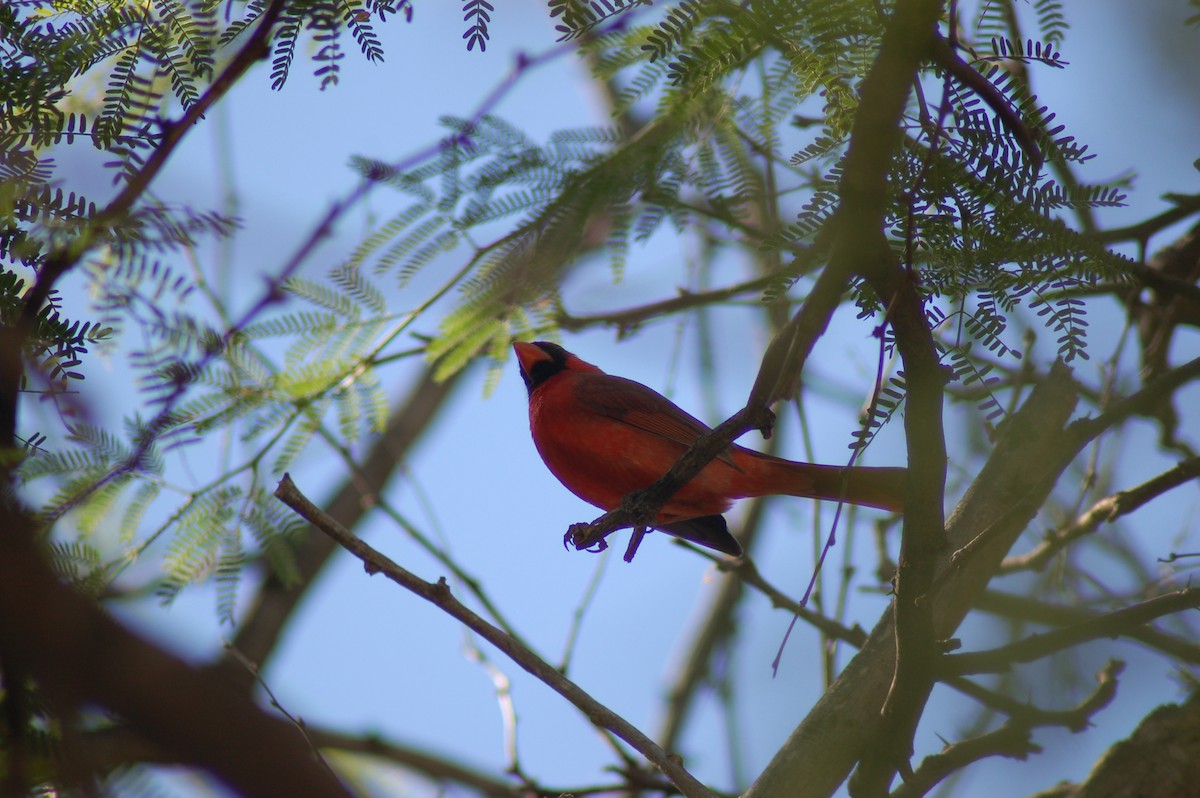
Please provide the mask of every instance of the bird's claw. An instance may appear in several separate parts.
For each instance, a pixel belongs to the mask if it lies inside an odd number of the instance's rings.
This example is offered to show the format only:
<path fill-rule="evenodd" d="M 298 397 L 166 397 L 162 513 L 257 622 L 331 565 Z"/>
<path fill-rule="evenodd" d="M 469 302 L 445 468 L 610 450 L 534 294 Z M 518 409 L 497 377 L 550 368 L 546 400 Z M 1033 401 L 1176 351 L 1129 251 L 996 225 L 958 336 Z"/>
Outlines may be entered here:
<path fill-rule="evenodd" d="M 593 553 L 599 553 L 609 548 L 606 540 L 602 537 L 595 541 L 590 541 L 592 525 L 587 523 L 577 523 L 570 526 L 564 536 L 564 548 L 589 551 Z"/>

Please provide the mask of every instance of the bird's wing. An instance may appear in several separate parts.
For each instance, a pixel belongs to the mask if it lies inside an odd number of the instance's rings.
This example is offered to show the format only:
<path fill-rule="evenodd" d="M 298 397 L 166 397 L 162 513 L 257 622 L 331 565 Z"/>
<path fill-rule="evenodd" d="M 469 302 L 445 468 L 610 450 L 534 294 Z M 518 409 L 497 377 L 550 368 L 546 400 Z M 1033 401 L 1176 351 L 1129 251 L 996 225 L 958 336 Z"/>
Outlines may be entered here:
<path fill-rule="evenodd" d="M 577 396 L 595 412 L 638 429 L 677 443 L 686 448 L 691 446 L 699 436 L 709 431 L 709 427 L 651 388 L 631 380 L 606 374 L 585 376 L 577 386 Z M 735 466 L 728 450 L 718 458 Z"/>

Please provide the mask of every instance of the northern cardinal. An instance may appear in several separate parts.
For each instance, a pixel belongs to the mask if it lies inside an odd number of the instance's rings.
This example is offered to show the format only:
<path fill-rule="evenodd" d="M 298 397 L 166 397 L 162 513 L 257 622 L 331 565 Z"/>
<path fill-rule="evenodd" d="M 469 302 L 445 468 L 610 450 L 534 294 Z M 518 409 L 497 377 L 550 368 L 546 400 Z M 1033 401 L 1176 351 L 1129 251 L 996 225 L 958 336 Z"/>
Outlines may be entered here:
<path fill-rule="evenodd" d="M 559 346 L 549 342 L 515 342 L 514 348 L 529 396 L 529 419 L 534 444 L 549 470 L 576 496 L 606 511 L 617 507 L 626 494 L 647 487 L 663 475 L 708 427 L 653 389 L 631 380 L 607 374 Z M 789 461 L 732 445 L 665 502 L 654 528 L 730 555 L 741 555 L 741 546 L 729 532 L 722 513 L 730 508 L 734 499 L 778 494 L 838 501 L 896 511 L 903 510 L 905 468 L 841 467 Z"/>

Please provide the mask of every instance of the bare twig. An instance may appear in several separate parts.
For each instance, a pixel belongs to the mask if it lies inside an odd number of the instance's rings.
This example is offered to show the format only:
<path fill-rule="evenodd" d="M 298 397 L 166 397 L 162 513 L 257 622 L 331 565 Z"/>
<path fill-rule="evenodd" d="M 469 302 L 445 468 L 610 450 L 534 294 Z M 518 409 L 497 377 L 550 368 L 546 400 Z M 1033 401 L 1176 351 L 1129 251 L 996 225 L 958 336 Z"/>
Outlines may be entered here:
<path fill-rule="evenodd" d="M 1006 700 L 1002 710 L 1010 715 L 1010 720 L 995 730 L 948 746 L 940 753 L 927 757 L 909 778 L 891 794 L 891 798 L 920 798 L 949 775 L 985 757 L 1002 756 L 1024 760 L 1030 753 L 1040 753 L 1041 748 L 1030 740 L 1030 729 L 1039 726 L 1064 726 L 1076 732 L 1085 729 L 1094 715 L 1111 703 L 1116 694 L 1117 678 L 1125 666 L 1120 661 L 1109 661 L 1097 675 L 1097 685 L 1092 694 L 1075 708 L 1061 711 L 1048 711 Z"/>
<path fill-rule="evenodd" d="M 1084 608 L 1052 604 L 1023 595 L 1018 595 L 992 590 L 988 590 L 981 595 L 975 606 L 978 610 L 1003 617 L 1052 626 L 1068 626 L 1089 622 L 1099 617 L 1102 613 Z M 1148 647 L 1183 662 L 1200 665 L 1200 644 L 1180 636 L 1161 631 L 1152 625 L 1129 628 L 1123 635 Z"/>
<path fill-rule="evenodd" d="M 563 311 L 556 316 L 555 325 L 569 331 L 576 331 L 599 325 L 615 326 L 622 331 L 650 319 L 658 319 L 670 314 L 698 307 L 705 307 L 764 289 L 778 278 L 774 274 L 742 282 L 723 288 L 697 292 L 680 289 L 678 296 L 627 309 L 584 316 L 573 316 Z"/>
<path fill-rule="evenodd" d="M 1117 687 L 1117 678 L 1124 670 L 1124 663 L 1118 660 L 1110 660 L 1097 675 L 1097 686 L 1091 695 L 1076 707 L 1064 710 L 1051 710 L 1039 708 L 983 688 L 964 677 L 952 677 L 944 681 L 947 685 L 989 707 L 1003 713 L 1013 720 L 1027 727 L 1040 726 L 1062 726 L 1076 733 L 1083 731 L 1089 726 L 1092 717 L 1111 702 L 1115 696 Z"/>
<path fill-rule="evenodd" d="M 714 798 L 714 794 L 655 743 L 630 723 L 599 702 L 549 664 L 494 625 L 490 624 L 456 599 L 443 578 L 436 583 L 426 582 L 386 557 L 352 534 L 313 504 L 300 492 L 286 474 L 275 491 L 278 498 L 364 563 L 369 574 L 381 573 L 388 579 L 438 607 L 497 648 L 521 667 L 580 709 L 591 722 L 616 734 L 655 765 L 689 798 Z"/>
<path fill-rule="evenodd" d="M 1039 659 L 1090 640 L 1123 636 L 1130 630 L 1163 616 L 1200 606 L 1200 588 L 1189 588 L 1156 597 L 1077 624 L 1030 637 L 1001 647 L 985 651 L 948 655 L 942 659 L 941 666 L 945 674 L 989 673 L 1007 670 L 1015 664 Z"/>
<path fill-rule="evenodd" d="M 1067 527 L 1048 533 L 1042 542 L 1025 554 L 1008 558 L 1001 564 L 999 574 L 1005 574 L 1023 570 L 1041 570 L 1058 551 L 1074 541 L 1095 531 L 1104 522 L 1111 522 L 1138 509 L 1153 499 L 1200 476 L 1200 458 L 1189 458 L 1163 473 L 1133 488 L 1115 493 L 1099 500 Z"/>
<path fill-rule="evenodd" d="M 865 642 L 867 635 L 860 627 L 847 627 L 821 614 L 808 609 L 766 581 L 750 558 L 744 557 L 732 560 L 722 559 L 717 561 L 718 568 L 732 572 L 746 585 L 757 589 L 771 601 L 772 605 L 790 613 L 813 626 L 827 638 L 843 641 L 859 647 Z"/>
<path fill-rule="evenodd" d="M 283 706 L 263 677 L 259 668 L 230 644 L 226 644 L 225 649 L 230 656 L 247 670 L 255 681 L 263 690 L 273 707 L 295 726 L 309 746 L 315 758 L 336 778 L 337 775 L 322 754 L 317 743 L 315 742 L 302 718 L 293 714 Z"/>

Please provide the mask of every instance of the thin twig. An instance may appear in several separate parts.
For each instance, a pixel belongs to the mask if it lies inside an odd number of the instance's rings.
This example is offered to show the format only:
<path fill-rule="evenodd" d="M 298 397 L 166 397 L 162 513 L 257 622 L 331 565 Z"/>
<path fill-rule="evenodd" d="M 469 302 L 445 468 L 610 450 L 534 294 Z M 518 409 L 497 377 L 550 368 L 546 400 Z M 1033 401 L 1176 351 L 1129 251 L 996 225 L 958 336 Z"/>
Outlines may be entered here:
<path fill-rule="evenodd" d="M 1190 588 L 1163 595 L 1102 615 L 1081 623 L 1029 637 L 1007 645 L 984 651 L 948 655 L 942 658 L 940 666 L 944 674 L 994 673 L 1007 670 L 1015 664 L 1036 660 L 1091 640 L 1123 636 L 1130 630 L 1160 617 L 1200 606 L 1200 588 Z"/>
<path fill-rule="evenodd" d="M 774 274 L 738 283 L 724 288 L 695 292 L 680 289 L 678 296 L 628 309 L 583 316 L 574 316 L 563 311 L 556 316 L 554 322 L 561 329 L 576 331 L 599 325 L 614 326 L 623 330 L 650 319 L 658 319 L 670 314 L 710 305 L 762 290 L 779 278 Z"/>
<path fill-rule="evenodd" d="M 1080 607 L 1059 605 L 1041 601 L 1026 595 L 1018 595 L 989 589 L 982 594 L 975 604 L 976 610 L 1005 618 L 1031 622 L 1045 626 L 1068 626 L 1092 621 L 1101 616 L 1100 612 Z M 1191 639 L 1163 631 L 1153 626 L 1145 625 L 1128 629 L 1123 635 L 1179 661 L 1200 666 L 1200 645 Z"/>
<path fill-rule="evenodd" d="M 891 793 L 891 798 L 920 798 L 948 776 L 985 757 L 1002 756 L 1024 760 L 1030 754 L 1043 750 L 1030 739 L 1030 730 L 1037 726 L 1065 726 L 1077 732 L 1087 727 L 1092 717 L 1110 703 L 1116 695 L 1117 678 L 1125 666 L 1118 661 L 1110 661 L 1097 675 L 1097 686 L 1091 695 L 1075 708 L 1058 712 L 1051 712 L 1024 705 L 1008 705 L 1012 719 L 993 731 L 948 746 L 942 752 L 926 757 L 919 768 L 899 787 Z"/>
<path fill-rule="evenodd" d="M 339 778 L 322 753 L 318 745 L 311 735 L 303 719 L 287 710 L 274 694 L 269 685 L 263 677 L 259 668 L 239 651 L 231 643 L 226 643 L 224 649 L 231 657 L 244 667 L 258 685 L 262 688 L 273 707 L 295 726 L 309 746 L 315 758 L 334 778 Z"/>
<path fill-rule="evenodd" d="M 702 784 L 665 751 L 629 722 L 602 704 L 548 663 L 500 629 L 479 616 L 455 598 L 443 578 L 436 583 L 426 582 L 386 557 L 344 528 L 301 494 L 286 473 L 276 489 L 276 496 L 299 515 L 335 540 L 344 548 L 362 561 L 369 574 L 381 573 L 390 580 L 436 606 L 486 640 L 524 669 L 580 709 L 591 722 L 616 734 L 660 769 L 689 798 L 715 798 L 715 794 Z"/>
<path fill-rule="evenodd" d="M 1060 726 L 1077 733 L 1087 729 L 1092 716 L 1115 698 L 1117 684 L 1116 679 L 1124 669 L 1124 663 L 1119 660 L 1110 660 L 1097 675 L 1097 686 L 1091 695 L 1076 707 L 1064 710 L 1053 710 L 1043 709 L 984 688 L 964 677 L 958 676 L 944 680 L 948 686 L 990 708 L 998 711 L 1027 727 L 1038 726 Z"/>
<path fill-rule="evenodd" d="M 1018 571 L 1042 569 L 1056 553 L 1074 541 L 1095 531 L 1104 522 L 1111 522 L 1138 509 L 1153 499 L 1200 476 L 1200 458 L 1190 458 L 1181 462 L 1171 469 L 1133 488 L 1115 493 L 1101 499 L 1069 525 L 1059 530 L 1048 533 L 1042 542 L 1025 554 L 1006 558 L 1001 564 L 998 574 L 1006 574 Z"/>

